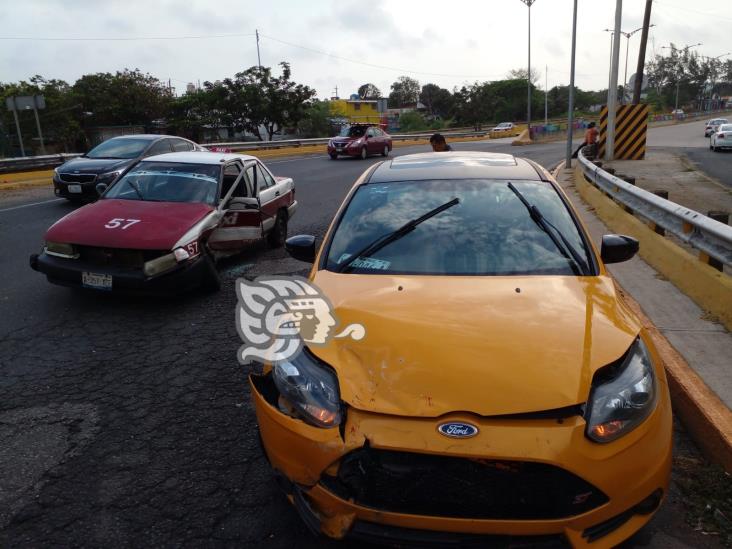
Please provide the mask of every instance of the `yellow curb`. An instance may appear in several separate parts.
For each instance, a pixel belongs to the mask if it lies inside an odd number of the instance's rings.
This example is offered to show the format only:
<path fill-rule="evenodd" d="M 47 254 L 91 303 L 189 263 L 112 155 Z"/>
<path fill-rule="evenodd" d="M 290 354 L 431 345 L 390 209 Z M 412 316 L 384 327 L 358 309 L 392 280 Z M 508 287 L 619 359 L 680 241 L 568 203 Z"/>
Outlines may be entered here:
<path fill-rule="evenodd" d="M 580 167 L 576 165 L 574 174 L 575 185 L 582 199 L 595 209 L 594 213 L 613 230 L 634 236 L 640 240 L 640 255 L 650 264 L 702 307 L 715 313 L 729 330 L 732 318 L 732 283 L 727 276 L 713 269 L 667 239 L 657 234 L 639 220 L 624 210 L 585 179 Z M 616 280 L 616 284 L 621 292 L 625 301 L 638 317 L 654 343 L 666 370 L 674 410 L 709 459 L 721 465 L 732 474 L 732 412 L 694 370 L 643 312 L 641 307 Z"/>
<path fill-rule="evenodd" d="M 732 473 L 732 412 L 707 385 L 643 312 L 639 304 L 615 281 L 625 301 L 640 320 L 653 342 L 664 364 L 674 412 L 682 421 L 704 453 L 709 459 L 720 464 L 727 472 Z"/>
<path fill-rule="evenodd" d="M 663 236 L 657 234 L 646 224 L 624 210 L 586 180 L 580 166 L 576 166 L 574 179 L 577 190 L 585 201 L 595 208 L 595 212 L 612 230 L 632 236 L 639 240 L 641 257 L 702 308 L 718 318 L 728 330 L 732 330 L 732 278 L 702 262 L 693 255 Z"/>

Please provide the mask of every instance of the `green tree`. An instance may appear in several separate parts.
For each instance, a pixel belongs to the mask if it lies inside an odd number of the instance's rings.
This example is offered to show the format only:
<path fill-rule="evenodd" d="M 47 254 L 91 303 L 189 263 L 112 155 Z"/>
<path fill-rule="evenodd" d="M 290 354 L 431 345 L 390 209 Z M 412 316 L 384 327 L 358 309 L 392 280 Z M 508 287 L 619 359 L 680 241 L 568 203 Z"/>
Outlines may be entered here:
<path fill-rule="evenodd" d="M 428 124 L 422 115 L 415 111 L 411 111 L 400 114 L 399 121 L 400 131 L 405 132 L 409 132 L 420 131 L 428 129 Z"/>
<path fill-rule="evenodd" d="M 332 119 L 345 116 L 342 112 L 334 109 L 329 101 L 322 101 L 315 99 L 308 106 L 304 117 L 300 122 L 298 126 L 299 133 L 305 137 L 313 138 L 320 137 L 329 137 L 333 135 L 333 126 Z"/>
<path fill-rule="evenodd" d="M 154 120 L 163 119 L 173 95 L 169 88 L 158 79 L 147 73 L 143 73 L 137 69 L 131 70 L 125 69 L 114 73 L 97 73 L 82 76 L 72 87 L 72 92 L 77 102 L 81 105 L 82 111 L 91 113 L 88 119 L 89 125 L 138 125 L 149 126 Z"/>
<path fill-rule="evenodd" d="M 388 99 L 388 103 L 391 108 L 402 108 L 409 105 L 414 105 L 418 101 L 420 92 L 420 85 L 418 81 L 412 78 L 405 76 L 400 76 L 391 86 L 391 92 Z"/>
<path fill-rule="evenodd" d="M 358 95 L 360 99 L 365 100 L 372 100 L 381 98 L 381 92 L 378 87 L 371 83 L 367 83 L 362 85 L 358 88 Z"/>
<path fill-rule="evenodd" d="M 233 79 L 225 79 L 222 84 L 226 91 L 225 108 L 231 125 L 236 129 L 249 131 L 263 141 L 261 128 L 263 128 L 269 140 L 287 126 L 296 127 L 298 123 L 305 115 L 307 103 L 317 93 L 312 88 L 292 81 L 289 62 L 281 62 L 282 74 L 277 77 L 272 75 L 271 68 L 255 66 L 236 74 Z"/>
<path fill-rule="evenodd" d="M 440 87 L 434 84 L 430 83 L 422 86 L 420 94 L 419 100 L 427 109 L 431 116 L 438 116 L 442 118 L 446 118 L 450 115 L 454 105 L 453 97 L 449 90 Z"/>

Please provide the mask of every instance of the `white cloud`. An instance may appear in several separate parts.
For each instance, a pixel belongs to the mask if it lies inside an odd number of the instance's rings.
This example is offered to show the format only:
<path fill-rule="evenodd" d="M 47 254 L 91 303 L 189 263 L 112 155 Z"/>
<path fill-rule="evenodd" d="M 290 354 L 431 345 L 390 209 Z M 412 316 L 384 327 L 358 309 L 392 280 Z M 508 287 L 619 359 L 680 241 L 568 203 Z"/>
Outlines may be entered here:
<path fill-rule="evenodd" d="M 433 82 L 450 89 L 467 81 L 502 78 L 510 69 L 526 67 L 526 6 L 518 0 L 463 0 L 455 3 L 442 0 L 373 0 L 367 3 L 350 0 L 216 0 L 27 0 L 0 4 L 0 20 L 4 21 L 2 36 L 71 37 L 195 36 L 217 34 L 250 34 L 257 28 L 264 34 L 260 45 L 263 64 L 273 66 L 284 59 L 291 63 L 295 80 L 316 87 L 320 97 L 329 97 L 337 84 L 342 97 L 354 92 L 360 83 L 372 82 L 387 94 L 391 84 L 403 71 L 366 66 L 274 41 L 270 37 L 364 63 L 410 70 L 421 83 Z M 253 35 L 200 40 L 92 41 L 0 41 L 0 74 L 5 82 L 26 79 L 35 74 L 72 81 L 85 73 L 138 67 L 182 88 L 187 81 L 222 79 L 257 63 L 256 43 Z M 672 42 L 678 45 L 701 42 L 700 53 L 715 56 L 729 51 L 726 33 L 709 29 L 720 29 L 732 22 L 732 4 L 727 0 L 709 0 L 698 7 L 683 0 L 659 0 L 653 3 L 651 54 Z M 569 82 L 572 0 L 537 0 L 532 9 L 532 65 L 540 71 L 549 66 L 549 86 Z M 577 85 L 586 89 L 606 88 L 609 56 L 609 35 L 602 30 L 614 25 L 614 1 L 579 0 L 577 59 Z M 641 24 L 645 2 L 624 2 L 623 30 L 632 30 Z M 629 75 L 634 71 L 640 32 L 630 40 Z M 622 39 L 621 72 L 627 42 Z"/>

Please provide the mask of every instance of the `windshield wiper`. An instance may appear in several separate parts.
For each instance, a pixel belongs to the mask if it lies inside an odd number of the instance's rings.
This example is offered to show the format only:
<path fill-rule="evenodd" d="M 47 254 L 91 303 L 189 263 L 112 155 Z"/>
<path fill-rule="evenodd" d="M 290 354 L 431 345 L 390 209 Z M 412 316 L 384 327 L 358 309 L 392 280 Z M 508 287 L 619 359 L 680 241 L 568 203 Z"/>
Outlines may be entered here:
<path fill-rule="evenodd" d="M 448 202 L 437 207 L 418 218 L 409 221 L 394 231 L 380 237 L 362 249 L 357 253 L 351 256 L 342 264 L 338 267 L 337 272 L 341 273 L 350 267 L 353 262 L 359 258 L 375 253 L 389 244 L 401 238 L 412 231 L 420 224 L 438 214 L 459 203 L 459 198 L 454 198 Z"/>
<path fill-rule="evenodd" d="M 140 198 L 140 199 L 144 201 L 145 199 L 137 182 L 138 181 L 133 181 L 132 179 L 128 179 L 127 182 L 130 187 L 135 191 Z"/>
<path fill-rule="evenodd" d="M 528 211 L 532 220 L 548 235 L 562 255 L 569 261 L 575 274 L 589 274 L 588 266 L 574 247 L 565 237 L 561 231 L 544 217 L 539 209 L 534 205 L 530 204 L 521 192 L 510 182 L 508 182 L 508 187 L 519 199 Z M 554 232 L 560 237 L 561 243 L 556 237 Z M 554 231 L 553 233 L 550 228 Z"/>

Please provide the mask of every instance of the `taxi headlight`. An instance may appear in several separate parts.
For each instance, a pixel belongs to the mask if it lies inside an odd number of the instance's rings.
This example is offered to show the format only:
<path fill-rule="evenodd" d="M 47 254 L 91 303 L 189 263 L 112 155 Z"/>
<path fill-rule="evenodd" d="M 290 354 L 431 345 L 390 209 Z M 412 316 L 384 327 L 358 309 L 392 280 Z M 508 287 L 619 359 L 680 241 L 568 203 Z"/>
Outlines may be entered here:
<path fill-rule="evenodd" d="M 45 252 L 49 255 L 66 258 L 75 259 L 79 257 L 79 255 L 74 248 L 73 244 L 53 242 L 47 241 L 45 247 Z"/>
<path fill-rule="evenodd" d="M 282 398 L 286 400 L 303 420 L 316 426 L 326 428 L 338 426 L 341 421 L 340 397 L 338 383 L 335 373 L 328 366 L 321 362 L 304 348 L 296 357 L 276 364 L 272 370 L 273 380 Z"/>
<path fill-rule="evenodd" d="M 643 422 L 655 408 L 657 397 L 657 389 L 653 365 L 647 347 L 639 337 L 631 347 L 620 364 L 604 368 L 596 373 L 588 405 L 586 417 L 587 425 L 586 435 L 595 442 L 605 443 L 613 441 L 631 431 Z"/>
<path fill-rule="evenodd" d="M 143 269 L 144 274 L 149 277 L 168 271 L 175 267 L 178 263 L 174 253 L 170 253 L 145 262 Z"/>

